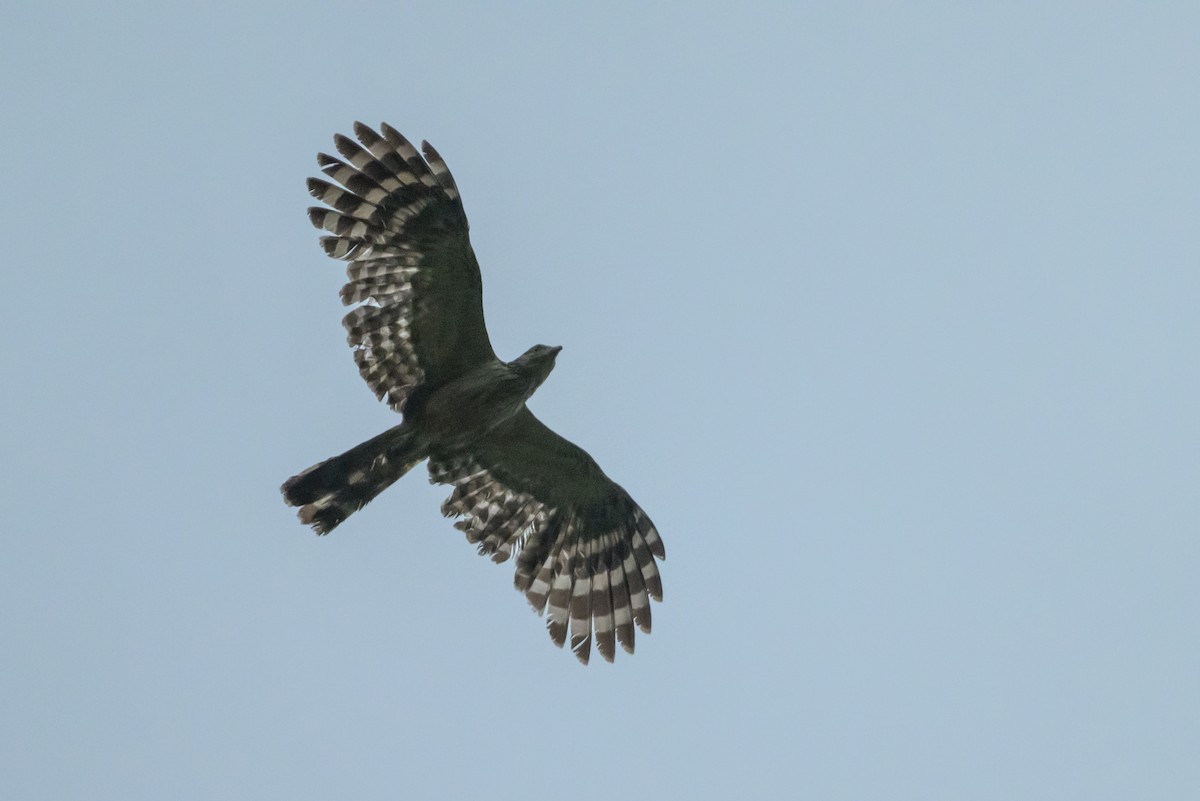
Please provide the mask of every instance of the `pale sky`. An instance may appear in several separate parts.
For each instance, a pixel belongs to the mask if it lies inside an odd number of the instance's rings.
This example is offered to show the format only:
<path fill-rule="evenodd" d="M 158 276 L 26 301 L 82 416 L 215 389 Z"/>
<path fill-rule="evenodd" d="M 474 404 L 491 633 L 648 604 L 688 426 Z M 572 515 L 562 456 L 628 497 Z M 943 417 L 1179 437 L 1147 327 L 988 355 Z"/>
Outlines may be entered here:
<path fill-rule="evenodd" d="M 218 3 L 27 3 L 8 9 L 0 33 L 6 268 L 0 274 L 5 557 L 0 562 L 0 798 L 28 800 L 563 798 L 1080 801 L 1200 799 L 1200 368 L 1200 6 L 1190 3 L 922 3 L 718 4 Z M 280 501 L 279 483 L 399 421 L 359 379 L 340 324 L 341 265 L 323 256 L 304 212 L 316 155 L 358 119 L 434 143 L 455 174 L 472 226 L 491 338 L 504 359 L 538 342 L 565 346 L 556 370 L 530 403 L 544 421 L 585 448 L 654 518 L 666 544 L 665 597 L 635 655 L 585 667 L 555 647 L 512 583 L 512 569 L 479 557 L 437 509 L 448 492 L 416 471 L 325 539 L 317 539 Z"/>

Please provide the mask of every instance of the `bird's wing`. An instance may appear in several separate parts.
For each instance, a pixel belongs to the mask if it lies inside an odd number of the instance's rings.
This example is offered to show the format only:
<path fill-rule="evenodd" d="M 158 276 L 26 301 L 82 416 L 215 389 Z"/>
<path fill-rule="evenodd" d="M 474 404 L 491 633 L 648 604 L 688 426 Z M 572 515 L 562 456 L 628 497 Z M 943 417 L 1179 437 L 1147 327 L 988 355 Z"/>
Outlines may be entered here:
<path fill-rule="evenodd" d="M 479 268 L 468 238 L 469 227 L 456 184 L 440 155 L 423 141 L 424 159 L 407 139 L 384 123 L 381 135 L 362 123 L 354 123 L 358 142 L 339 134 L 334 144 L 345 161 L 323 153 L 317 157 L 324 173 L 338 183 L 309 178 L 308 191 L 331 208 L 309 208 L 311 223 L 331 233 L 320 240 L 328 256 L 349 261 L 348 280 L 341 293 L 344 304 L 356 306 L 343 320 L 362 376 L 377 395 L 399 411 L 413 388 L 423 382 L 442 383 L 496 357 L 486 331 Z"/>
<path fill-rule="evenodd" d="M 518 550 L 515 583 L 540 615 L 548 609 L 548 628 L 553 641 L 562 646 L 570 629 L 571 647 L 582 662 L 588 662 L 592 632 L 602 657 L 611 662 L 615 656 L 614 637 L 631 654 L 634 649 L 634 624 L 649 633 L 651 626 L 650 598 L 661 601 L 662 589 L 655 558 L 665 559 L 663 544 L 651 520 L 622 488 L 609 479 L 586 452 L 546 427 L 525 407 L 515 416 L 464 451 L 431 457 L 431 480 L 456 487 L 441 509 L 445 515 L 463 517 L 455 525 L 485 554 L 502 563 Z"/>

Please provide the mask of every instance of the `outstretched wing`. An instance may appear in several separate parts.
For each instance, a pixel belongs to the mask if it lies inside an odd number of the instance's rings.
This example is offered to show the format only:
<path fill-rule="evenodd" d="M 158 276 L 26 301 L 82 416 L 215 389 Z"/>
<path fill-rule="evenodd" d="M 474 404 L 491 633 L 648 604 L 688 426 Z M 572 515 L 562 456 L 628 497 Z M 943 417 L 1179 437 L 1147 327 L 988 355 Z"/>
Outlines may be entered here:
<path fill-rule="evenodd" d="M 431 457 L 430 470 L 432 481 L 456 486 L 442 508 L 444 515 L 463 517 L 455 525 L 496 562 L 503 562 L 518 550 L 515 583 L 540 615 L 548 609 L 548 629 L 555 643 L 562 646 L 570 629 L 571 647 L 581 662 L 588 662 L 593 631 L 600 654 L 610 662 L 615 656 L 614 637 L 631 654 L 634 649 L 634 623 L 647 633 L 651 630 L 650 598 L 661 601 L 663 591 L 655 558 L 666 558 L 662 542 L 650 518 L 621 487 L 608 478 L 588 454 L 541 423 L 527 408 L 474 444 L 469 451 Z"/>
<path fill-rule="evenodd" d="M 422 142 L 425 159 L 402 135 L 384 123 L 381 134 L 356 121 L 354 128 L 358 143 L 342 135 L 335 136 L 335 146 L 346 161 L 321 153 L 317 163 L 338 185 L 314 177 L 307 182 L 311 194 L 332 208 L 309 208 L 311 223 L 331 233 L 320 240 L 328 256 L 349 261 L 348 282 L 341 291 L 343 303 L 356 307 L 343 319 L 360 373 L 378 396 L 399 411 L 414 387 L 424 382 L 442 383 L 496 357 L 485 328 L 479 267 L 468 238 L 469 227 L 456 185 L 443 160 L 428 143 Z"/>

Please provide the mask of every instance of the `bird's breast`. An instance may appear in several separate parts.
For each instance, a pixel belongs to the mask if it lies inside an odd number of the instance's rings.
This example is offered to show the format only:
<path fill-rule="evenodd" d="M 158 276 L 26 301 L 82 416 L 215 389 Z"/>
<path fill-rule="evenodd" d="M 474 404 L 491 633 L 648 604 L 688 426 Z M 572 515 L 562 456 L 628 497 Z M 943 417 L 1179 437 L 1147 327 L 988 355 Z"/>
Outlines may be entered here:
<path fill-rule="evenodd" d="M 529 382 L 500 363 L 477 369 L 439 387 L 430 394 L 416 423 L 432 444 L 445 447 L 463 447 L 514 415 L 519 411 L 528 395 Z"/>

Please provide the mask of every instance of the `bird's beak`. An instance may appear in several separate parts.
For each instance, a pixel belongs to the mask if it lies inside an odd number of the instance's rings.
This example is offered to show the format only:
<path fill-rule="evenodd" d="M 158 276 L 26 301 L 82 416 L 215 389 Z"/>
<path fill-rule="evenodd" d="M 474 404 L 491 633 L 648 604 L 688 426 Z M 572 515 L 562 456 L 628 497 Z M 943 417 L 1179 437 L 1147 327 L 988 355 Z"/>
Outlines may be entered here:
<path fill-rule="evenodd" d="M 562 346 L 556 346 L 550 349 L 551 353 L 556 357 L 561 350 L 562 350 Z"/>

